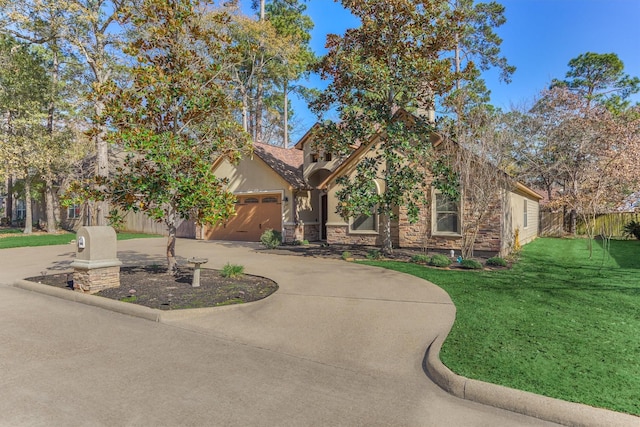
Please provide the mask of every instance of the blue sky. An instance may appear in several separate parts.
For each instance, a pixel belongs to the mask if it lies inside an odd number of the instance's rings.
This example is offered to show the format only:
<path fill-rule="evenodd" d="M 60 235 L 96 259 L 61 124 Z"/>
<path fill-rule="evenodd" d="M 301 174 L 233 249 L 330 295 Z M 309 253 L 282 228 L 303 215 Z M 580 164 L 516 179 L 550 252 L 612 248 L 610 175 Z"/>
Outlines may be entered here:
<path fill-rule="evenodd" d="M 506 9 L 507 22 L 496 31 L 503 38 L 502 53 L 517 69 L 510 84 L 500 83 L 495 72 L 488 72 L 483 76 L 492 92 L 492 103 L 504 110 L 530 102 L 554 78 L 564 78 L 569 60 L 589 51 L 599 53 L 616 53 L 625 64 L 625 72 L 633 76 L 640 76 L 640 0 L 498 0 Z M 307 0 L 307 12 L 316 24 L 312 34 L 312 47 L 319 55 L 324 52 L 325 36 L 330 33 L 342 34 L 345 29 L 359 25 L 358 21 L 333 0 Z M 295 101 L 294 106 L 303 124 L 292 136 L 292 142 L 302 135 L 315 121 L 315 117 L 307 112 L 304 104 Z M 312 86 L 322 87 L 323 83 L 315 77 L 310 82 Z M 640 102 L 640 96 L 636 95 L 635 100 Z"/>

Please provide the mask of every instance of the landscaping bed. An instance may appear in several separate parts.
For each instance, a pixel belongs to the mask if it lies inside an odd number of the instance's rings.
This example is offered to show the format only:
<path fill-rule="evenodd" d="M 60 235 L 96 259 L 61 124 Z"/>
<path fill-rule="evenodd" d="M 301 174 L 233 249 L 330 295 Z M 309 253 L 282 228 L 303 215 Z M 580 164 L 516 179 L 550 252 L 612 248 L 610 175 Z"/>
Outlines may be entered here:
<path fill-rule="evenodd" d="M 432 256 L 438 254 L 450 257 L 450 251 L 426 251 L 419 248 L 394 248 L 392 254 L 383 257 L 380 251 L 380 247 L 374 246 L 347 245 L 339 244 L 326 244 L 312 243 L 307 245 L 281 245 L 274 249 L 260 249 L 260 251 L 272 254 L 289 255 L 335 259 L 344 259 L 347 252 L 350 256 L 347 259 L 356 261 L 367 260 L 390 260 L 408 262 L 416 255 Z M 494 252 L 475 251 L 473 259 L 484 265 L 489 258 L 495 256 Z M 457 269 L 461 266 L 454 260 L 460 255 L 460 251 L 455 251 L 455 256 L 449 268 Z"/>
<path fill-rule="evenodd" d="M 193 269 L 187 268 L 181 268 L 176 276 L 166 275 L 166 268 L 154 266 L 146 267 L 122 267 L 120 274 L 121 287 L 108 289 L 97 293 L 95 297 L 103 297 L 162 310 L 213 307 L 225 305 L 245 303 L 262 299 L 272 294 L 278 287 L 276 283 L 271 280 L 262 277 L 243 274 L 235 278 L 223 277 L 220 271 L 202 268 L 200 276 L 201 286 L 195 288 L 191 286 Z M 26 280 L 72 290 L 71 273 L 56 274 L 27 278 Z"/>

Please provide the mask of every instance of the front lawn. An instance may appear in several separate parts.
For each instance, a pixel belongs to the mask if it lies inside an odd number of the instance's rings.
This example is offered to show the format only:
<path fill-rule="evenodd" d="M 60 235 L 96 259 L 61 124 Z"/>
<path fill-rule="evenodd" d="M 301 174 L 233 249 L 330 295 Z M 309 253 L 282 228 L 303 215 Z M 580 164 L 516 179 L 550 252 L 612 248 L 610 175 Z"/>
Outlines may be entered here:
<path fill-rule="evenodd" d="M 52 234 L 50 235 L 45 233 L 28 235 L 21 234 L 21 230 L 17 229 L 2 229 L 0 232 L 0 249 L 23 247 L 31 247 L 68 244 L 77 237 L 75 233 L 63 232 L 59 234 Z M 125 240 L 138 238 L 161 237 L 156 235 L 136 233 L 117 233 L 117 240 Z"/>
<path fill-rule="evenodd" d="M 402 262 L 369 262 L 365 263 L 408 273 L 435 283 L 448 292 L 458 309 L 455 324 L 442 349 L 441 359 L 450 369 L 463 376 L 575 402 L 640 415 L 640 241 L 612 241 L 608 257 L 603 250 L 600 242 L 595 242 L 593 258 L 589 261 L 587 241 L 582 239 L 557 239 L 541 238 L 525 246 L 519 262 L 510 270 L 492 271 L 469 271 L 439 270 Z"/>

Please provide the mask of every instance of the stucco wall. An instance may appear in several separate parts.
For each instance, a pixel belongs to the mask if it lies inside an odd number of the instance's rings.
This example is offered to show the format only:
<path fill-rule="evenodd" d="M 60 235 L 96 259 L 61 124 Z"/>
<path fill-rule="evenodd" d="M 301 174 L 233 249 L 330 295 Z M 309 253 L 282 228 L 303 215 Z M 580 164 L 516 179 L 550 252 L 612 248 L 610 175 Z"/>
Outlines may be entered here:
<path fill-rule="evenodd" d="M 310 176 L 321 169 L 323 169 L 327 172 L 326 176 L 328 176 L 329 171 L 333 171 L 341 162 L 339 156 L 332 156 L 332 161 L 325 161 L 325 152 L 312 141 L 308 141 L 303 148 L 304 157 L 303 176 L 308 181 Z M 314 153 L 318 153 L 318 162 L 312 162 L 312 156 Z"/>
<path fill-rule="evenodd" d="M 539 204 L 538 200 L 520 191 L 516 190 L 510 193 L 511 225 L 511 231 L 515 234 L 517 228 L 519 231 L 519 240 L 521 245 L 528 243 L 538 236 L 539 224 Z M 527 202 L 527 226 L 524 225 L 524 209 L 525 199 Z"/>
<path fill-rule="evenodd" d="M 330 243 L 353 244 L 358 245 L 377 245 L 381 244 L 380 230 L 382 223 L 379 217 L 377 224 L 377 230 L 373 231 L 351 231 L 349 225 L 350 221 L 344 219 L 336 212 L 339 202 L 336 194 L 343 187 L 333 181 L 327 189 L 328 199 L 327 241 Z M 353 178 L 356 174 L 355 166 L 359 162 L 353 161 L 348 168 L 342 171 L 341 175 L 346 175 Z M 375 152 L 371 150 L 361 153 L 359 159 L 370 157 L 375 157 Z M 385 186 L 383 180 L 376 180 L 375 184 L 380 192 L 384 191 Z M 397 230 L 392 230 L 392 234 L 397 234 Z"/>
<path fill-rule="evenodd" d="M 297 217 L 299 222 L 310 223 L 319 223 L 320 219 L 319 192 L 316 190 L 310 190 L 306 191 L 297 191 L 296 195 Z"/>
<path fill-rule="evenodd" d="M 214 171 L 215 175 L 219 177 L 227 177 L 229 180 L 228 189 L 235 194 L 264 193 L 262 194 L 275 193 L 282 194 L 283 218 L 283 224 L 293 222 L 293 192 L 289 184 L 272 169 L 256 156 L 252 158 L 248 157 L 241 159 L 238 164 L 234 165 L 225 160 L 220 163 Z"/>

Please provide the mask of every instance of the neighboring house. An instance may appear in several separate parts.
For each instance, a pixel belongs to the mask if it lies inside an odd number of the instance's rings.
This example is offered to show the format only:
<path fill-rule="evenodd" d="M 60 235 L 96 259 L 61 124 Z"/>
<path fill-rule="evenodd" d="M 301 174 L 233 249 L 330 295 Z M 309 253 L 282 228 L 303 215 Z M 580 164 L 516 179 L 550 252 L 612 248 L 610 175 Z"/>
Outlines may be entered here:
<path fill-rule="evenodd" d="M 237 196 L 236 215 L 224 224 L 213 227 L 202 227 L 195 232 L 198 239 L 256 241 L 267 228 L 281 231 L 285 242 L 305 239 L 310 241 L 325 240 L 331 244 L 381 245 L 381 237 L 378 218 L 374 215 L 345 220 L 336 213 L 338 184 L 335 180 L 342 175 L 355 173 L 355 166 L 366 156 L 372 154 L 370 149 L 376 142 L 376 138 L 362 145 L 346 158 L 316 149 L 312 127 L 293 148 L 287 149 L 256 143 L 253 156 L 242 159 L 235 165 L 223 159 L 213 164 L 215 175 L 229 178 L 229 189 Z M 493 252 L 508 252 L 517 235 L 520 244 L 525 244 L 538 236 L 539 201 L 541 197 L 523 184 L 517 183 L 514 187 L 497 195 L 495 209 L 481 226 L 475 244 L 475 249 Z M 392 224 L 393 246 L 447 250 L 459 250 L 461 245 L 461 224 L 465 219 L 464 206 L 471 202 L 469 197 L 462 197 L 461 202 L 450 202 L 433 190 L 428 196 L 431 203 L 428 209 L 424 209 L 418 223 L 410 224 L 403 207 L 397 208 L 398 220 Z M 383 190 L 383 182 L 376 182 L 379 190 Z"/>
<path fill-rule="evenodd" d="M 12 225 L 16 226 L 23 227 L 26 216 L 26 203 L 24 199 L 18 198 L 14 194 L 11 217 L 12 219 Z M 36 225 L 40 222 L 45 220 L 46 218 L 44 211 L 44 205 L 36 199 L 32 199 L 32 224 Z M 2 202 L 2 207 L 6 209 L 6 196 Z M 8 212 L 3 211 L 4 217 L 9 217 Z"/>

